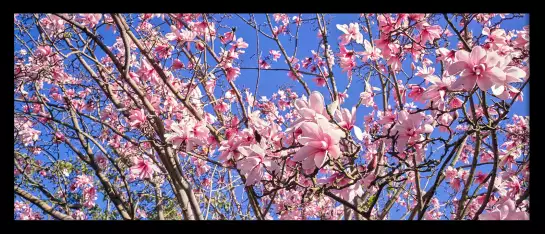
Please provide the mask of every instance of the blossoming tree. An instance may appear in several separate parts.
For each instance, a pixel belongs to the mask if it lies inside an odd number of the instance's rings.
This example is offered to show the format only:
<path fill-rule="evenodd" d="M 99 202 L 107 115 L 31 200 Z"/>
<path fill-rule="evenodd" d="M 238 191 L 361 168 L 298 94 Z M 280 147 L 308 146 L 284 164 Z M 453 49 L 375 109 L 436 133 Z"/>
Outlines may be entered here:
<path fill-rule="evenodd" d="M 298 220 L 311 219 L 379 220 L 388 219 L 419 220 L 480 220 L 529 219 L 529 122 L 523 96 L 529 81 L 529 28 L 525 14 L 365 14 L 340 16 L 316 14 L 15 14 L 14 19 L 14 167 L 15 219 L 125 219 L 176 219 L 193 220 L 216 219 Z"/>

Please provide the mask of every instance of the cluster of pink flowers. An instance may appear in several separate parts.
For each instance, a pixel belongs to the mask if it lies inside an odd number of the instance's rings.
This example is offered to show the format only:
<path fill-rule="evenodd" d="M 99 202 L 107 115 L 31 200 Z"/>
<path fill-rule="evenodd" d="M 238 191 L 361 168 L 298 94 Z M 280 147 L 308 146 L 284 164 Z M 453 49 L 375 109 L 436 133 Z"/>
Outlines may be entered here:
<path fill-rule="evenodd" d="M 124 41 L 117 25 L 110 14 L 63 14 L 70 22 L 52 13 L 36 21 L 51 42 L 16 51 L 14 68 L 16 100 L 15 138 L 22 152 L 36 155 L 53 150 L 41 142 L 49 141 L 57 149 L 86 149 L 76 153 L 78 158 L 103 172 L 115 188 L 122 187 L 126 180 L 137 185 L 175 179 L 180 174 L 193 188 L 186 193 L 215 206 L 221 202 L 208 196 L 222 196 L 221 188 L 242 185 L 262 200 L 251 205 L 271 211 L 263 215 L 265 219 L 304 219 L 340 219 L 346 214 L 338 198 L 353 204 L 363 198 L 392 199 L 403 208 L 415 210 L 418 174 L 411 167 L 420 169 L 420 186 L 433 179 L 425 174 L 437 167 L 435 155 L 455 149 L 453 142 L 462 134 L 480 126 L 481 148 L 475 148 L 477 137 L 475 133 L 469 135 L 455 161 L 438 175 L 445 178 L 454 199 L 445 202 L 432 195 L 422 218 L 429 220 L 442 219 L 450 206 L 458 209 L 458 196 L 464 187 L 479 184 L 483 190 L 493 183 L 494 190 L 483 214 L 476 213 L 485 202 L 482 195 L 466 200 L 467 217 L 485 220 L 528 219 L 528 201 L 519 202 L 528 186 L 529 174 L 527 152 L 529 140 L 529 118 L 517 115 L 505 115 L 513 121 L 495 126 L 509 109 L 497 100 L 523 99 L 521 85 L 528 80 L 529 29 L 506 31 L 490 22 L 497 14 L 475 14 L 474 18 L 483 28 L 480 37 L 469 32 L 450 48 L 446 40 L 458 36 L 456 25 L 441 26 L 430 14 L 361 14 L 360 21 L 335 24 L 334 32 L 318 28 L 318 51 L 292 53 L 283 47 L 261 49 L 264 55 L 244 51 L 250 46 L 235 29 L 227 27 L 214 16 L 203 14 L 140 14 L 128 23 L 138 40 Z M 243 69 L 259 69 L 264 73 L 284 69 L 293 84 L 311 82 L 310 88 L 319 87 L 323 92 L 282 87 L 269 96 L 263 96 L 268 90 L 255 91 L 239 84 Z M 77 36 L 66 40 L 73 53 L 61 54 L 56 44 L 60 33 L 74 31 L 69 25 L 74 21 L 96 34 L 104 33 L 94 30 L 105 24 L 113 40 L 101 50 L 109 52 L 97 57 L 80 48 Z M 76 175 L 68 191 L 59 190 L 57 196 L 66 197 L 70 193 L 81 193 L 82 209 L 68 214 L 78 220 L 92 218 L 87 209 L 96 207 L 97 193 L 106 186 L 97 186 L 87 170 L 72 170 Z M 280 36 L 293 38 L 293 29 L 322 18 L 314 19 L 277 13 L 269 27 L 257 27 L 258 35 L 280 40 Z M 45 179 L 53 178 L 57 172 L 45 169 L 49 163 L 27 163 L 37 169 L 25 168 L 25 174 L 38 175 Z M 14 207 L 20 219 L 42 219 L 27 204 L 17 201 Z M 67 64 L 74 55 L 86 64 L 73 67 L 90 76 L 76 75 Z M 377 191 L 399 186 L 407 191 L 397 198 Z M 499 157 L 496 179 L 489 179 L 490 171 L 480 164 L 490 164 Z M 137 218 L 147 218 L 151 212 L 142 206 L 132 210 Z M 498 150 L 493 150 L 489 143 L 492 133 L 499 134 Z M 379 210 L 374 206 L 368 213 L 372 219 L 377 219 Z M 325 38 L 333 33 L 340 36 L 335 44 Z M 242 63 L 249 56 L 253 61 L 251 67 L 243 67 Z M 156 20 L 165 22 L 167 33 L 155 24 Z M 468 169 L 474 159 L 480 167 Z M 148 186 L 130 186 L 142 192 Z M 172 168 L 179 169 L 183 172 L 172 176 Z M 119 193 L 126 201 L 133 194 Z M 15 168 L 16 181 L 23 174 Z M 474 170 L 472 184 L 466 184 Z M 483 106 L 483 95 L 490 106 Z M 272 64 L 283 59 L 287 64 Z M 339 67 L 342 75 L 332 73 Z M 137 43 L 148 50 L 138 50 Z M 72 178 L 65 168 L 65 178 Z M 495 128 L 482 126 L 486 122 Z"/>
<path fill-rule="evenodd" d="M 31 145 L 32 144 L 39 139 L 41 131 L 37 130 L 33 128 L 34 124 L 32 121 L 25 119 L 21 118 L 17 118 L 13 120 L 15 121 L 14 125 L 17 131 L 16 136 L 18 136 L 21 140 L 25 146 Z"/>
<path fill-rule="evenodd" d="M 75 179 L 75 180 L 70 187 L 70 191 L 75 193 L 78 189 L 82 191 L 82 195 L 83 205 L 88 208 L 91 208 L 95 206 L 97 198 L 97 189 L 95 185 L 93 183 L 93 178 L 84 174 L 80 175 L 78 175 Z"/>
<path fill-rule="evenodd" d="M 19 201 L 15 201 L 14 205 L 14 209 L 17 214 L 18 212 L 18 219 L 23 220 L 41 220 L 42 218 L 40 214 L 36 212 L 34 212 L 32 208 L 26 203 Z"/>

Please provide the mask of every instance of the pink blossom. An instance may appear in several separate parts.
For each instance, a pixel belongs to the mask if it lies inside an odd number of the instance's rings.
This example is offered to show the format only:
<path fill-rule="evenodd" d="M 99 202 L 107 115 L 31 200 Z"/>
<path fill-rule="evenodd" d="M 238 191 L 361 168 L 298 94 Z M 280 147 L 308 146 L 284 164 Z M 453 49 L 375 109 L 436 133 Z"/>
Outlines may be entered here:
<path fill-rule="evenodd" d="M 421 39 L 424 43 L 429 41 L 432 44 L 435 39 L 439 38 L 442 30 L 440 26 L 438 25 L 434 25 L 432 26 L 426 23 L 422 26 L 420 37 L 421 35 Z"/>
<path fill-rule="evenodd" d="M 199 51 L 204 51 L 206 47 L 204 43 L 201 41 L 197 41 L 195 44 L 195 48 Z M 193 64 L 192 62 L 191 64 Z"/>
<path fill-rule="evenodd" d="M 518 48 L 522 48 L 528 50 L 529 48 L 529 28 L 528 26 L 524 26 L 522 31 L 517 31 L 517 36 L 515 40 L 513 42 L 514 46 L 515 46 Z"/>
<path fill-rule="evenodd" d="M 388 65 L 391 66 L 391 69 L 396 72 L 397 72 L 401 70 L 401 63 L 399 59 L 399 56 L 394 55 L 390 57 L 387 62 Z"/>
<path fill-rule="evenodd" d="M 197 32 L 192 31 L 183 29 L 182 28 L 181 33 L 175 26 L 171 26 L 170 29 L 171 29 L 171 33 L 169 33 L 165 34 L 165 37 L 170 41 L 174 40 L 178 40 L 182 42 L 189 42 L 194 41 L 196 36 L 197 36 Z"/>
<path fill-rule="evenodd" d="M 71 191 L 73 191 L 76 189 L 88 186 L 93 186 L 93 181 L 92 177 L 85 175 L 82 174 L 77 176 L 74 183 L 73 182 L 73 187 L 71 187 Z"/>
<path fill-rule="evenodd" d="M 447 65 L 449 65 L 455 61 L 455 57 L 456 51 L 447 49 L 445 48 L 440 48 L 436 50 L 437 55 L 438 53 L 437 60 L 445 61 Z"/>
<path fill-rule="evenodd" d="M 365 91 L 360 94 L 361 102 L 361 104 L 366 106 L 367 107 L 373 106 L 375 105 L 374 100 L 375 92 L 374 94 L 373 90 L 378 91 L 380 91 L 380 89 L 375 87 L 372 87 L 369 82 L 366 81 L 365 90 Z"/>
<path fill-rule="evenodd" d="M 224 68 L 226 72 L 226 77 L 229 82 L 234 81 L 240 74 L 240 68 L 236 67 L 232 67 L 232 64 L 230 63 L 228 63 L 224 65 Z"/>
<path fill-rule="evenodd" d="M 240 136 L 235 136 L 221 142 L 221 146 L 219 147 L 218 151 L 222 152 L 221 153 L 218 159 L 223 162 L 224 162 L 231 159 L 237 160 L 242 156 L 238 149 L 238 147 L 244 142 L 240 141 Z"/>
<path fill-rule="evenodd" d="M 297 16 L 293 16 L 292 19 L 293 20 L 294 20 L 296 25 L 300 26 L 302 24 L 302 20 L 301 18 Z"/>
<path fill-rule="evenodd" d="M 74 213 L 72 213 L 72 218 L 74 218 L 76 220 L 85 220 L 87 219 L 86 214 L 82 211 L 78 209 L 79 210 L 74 211 Z"/>
<path fill-rule="evenodd" d="M 237 166 L 241 171 L 242 174 L 246 177 L 246 181 L 245 185 L 248 186 L 252 185 L 258 182 L 263 176 L 263 163 L 268 160 L 263 159 L 267 151 L 263 148 L 265 144 L 257 145 L 259 144 L 254 144 L 250 146 L 242 146 L 238 148 L 241 154 L 245 156 L 245 158 L 237 162 Z"/>
<path fill-rule="evenodd" d="M 281 22 L 285 25 L 289 24 L 289 18 L 287 14 L 276 13 L 274 14 L 273 15 L 275 22 L 283 21 Z"/>
<path fill-rule="evenodd" d="M 420 124 L 424 118 L 424 114 L 422 112 L 411 114 L 404 110 L 398 113 L 398 124 L 393 128 L 392 132 L 398 132 L 398 141 L 396 145 L 399 151 L 404 151 L 405 147 L 407 143 L 412 143 L 415 141 L 420 140 L 422 133 L 430 133 L 433 131 L 433 127 L 428 124 Z"/>
<path fill-rule="evenodd" d="M 345 91 L 346 92 L 338 93 L 338 98 L 339 104 L 345 103 L 344 102 L 349 96 L 347 92 Z"/>
<path fill-rule="evenodd" d="M 236 40 L 236 42 L 231 43 L 233 44 L 233 48 L 238 49 L 244 49 L 249 47 L 248 43 L 244 42 L 242 37 Z"/>
<path fill-rule="evenodd" d="M 271 54 L 272 58 L 273 61 L 277 61 L 278 57 L 279 59 L 281 55 L 280 51 L 272 50 L 270 50 L 269 53 Z"/>
<path fill-rule="evenodd" d="M 226 44 L 231 41 L 233 40 L 234 36 L 234 32 L 230 31 L 225 33 L 224 34 L 223 36 L 219 36 L 220 40 L 222 44 Z"/>
<path fill-rule="evenodd" d="M 320 76 L 321 77 L 316 77 L 312 79 L 316 84 L 317 86 L 324 87 L 326 85 L 327 81 L 325 78 Z"/>
<path fill-rule="evenodd" d="M 448 113 L 444 113 L 438 118 L 437 122 L 442 125 L 444 125 L 445 126 L 440 126 L 439 129 L 442 132 L 448 132 L 448 127 L 453 120 L 453 119 L 452 115 Z"/>
<path fill-rule="evenodd" d="M 85 189 L 84 188 L 83 194 L 84 204 L 83 204 L 86 208 L 90 208 L 94 207 L 96 203 L 95 202 L 97 199 L 97 192 L 96 187 L 92 186 Z"/>
<path fill-rule="evenodd" d="M 496 83 L 501 83 L 506 80 L 506 73 L 496 65 L 503 60 L 494 52 L 486 52 L 481 46 L 475 46 L 470 54 L 469 52 L 462 50 L 456 51 L 456 59 L 459 60 L 448 67 L 448 73 L 451 75 L 455 75 L 461 72 L 460 78 L 452 84 L 452 89 L 456 89 L 463 85 L 464 90 L 470 90 L 477 84 L 481 90 L 486 91 Z"/>
<path fill-rule="evenodd" d="M 139 109 L 141 110 L 133 110 L 130 112 L 129 121 L 129 125 L 134 128 L 136 127 L 140 127 L 143 122 L 144 124 L 147 120 L 146 115 L 143 109 Z"/>
<path fill-rule="evenodd" d="M 222 102 L 219 103 L 214 106 L 214 110 L 215 109 L 222 113 L 226 113 L 229 109 L 230 105 L 222 101 Z"/>
<path fill-rule="evenodd" d="M 356 64 L 354 60 L 355 59 L 345 57 L 341 57 L 340 60 L 340 67 L 342 68 L 342 72 L 347 72 L 347 74 L 350 78 L 352 75 L 352 71 Z"/>
<path fill-rule="evenodd" d="M 78 18 L 77 21 L 82 22 L 82 23 L 90 28 L 94 28 L 99 22 L 102 17 L 102 14 L 79 14 L 81 15 L 79 16 L 83 18 Z"/>
<path fill-rule="evenodd" d="M 337 121 L 339 125 L 347 130 L 352 130 L 352 128 L 356 127 L 358 127 L 354 125 L 356 120 L 356 109 L 354 106 L 350 112 L 347 108 L 342 108 L 340 111 L 336 111 L 334 115 L 335 120 Z"/>
<path fill-rule="evenodd" d="M 449 103 L 450 107 L 454 109 L 459 108 L 463 105 L 462 99 L 461 101 L 459 98 L 455 97 L 451 99 Z"/>
<path fill-rule="evenodd" d="M 135 175 L 137 178 L 142 179 L 151 179 L 154 173 L 155 172 L 159 173 L 160 171 L 158 167 L 152 162 L 149 160 L 138 157 L 134 157 L 136 158 L 133 158 L 133 164 L 134 164 L 130 169 L 131 174 Z"/>
<path fill-rule="evenodd" d="M 262 69 L 268 69 L 272 66 L 265 61 L 267 60 L 264 60 L 260 59 L 259 62 L 259 67 Z"/>
<path fill-rule="evenodd" d="M 64 135 L 60 132 L 55 132 L 54 139 L 55 142 L 59 143 L 65 141 L 65 139 Z"/>
<path fill-rule="evenodd" d="M 424 67 L 417 67 L 417 73 L 414 75 L 424 77 L 426 77 L 434 74 L 435 68 L 431 67 L 428 68 L 425 63 L 423 66 Z M 426 80 L 426 84 L 430 81 Z"/>
<path fill-rule="evenodd" d="M 298 72 L 299 64 L 297 64 L 294 68 L 294 69 L 296 72 L 296 74 L 295 74 L 290 70 L 287 75 L 293 80 L 295 81 L 296 80 L 299 78 L 302 78 L 303 76 L 302 74 Z"/>
<path fill-rule="evenodd" d="M 363 55 L 362 61 L 367 61 L 369 58 L 371 61 L 375 61 L 381 58 L 381 51 L 380 49 L 373 46 L 372 47 L 370 43 L 368 40 L 364 40 L 364 46 L 365 50 L 366 51 L 357 53 Z"/>
<path fill-rule="evenodd" d="M 172 49 L 173 49 L 171 45 L 167 44 L 163 44 L 159 45 L 153 50 L 157 53 L 158 57 L 163 59 L 168 58 L 171 56 Z"/>
<path fill-rule="evenodd" d="M 194 163 L 197 170 L 197 175 L 200 176 L 201 176 L 210 170 L 211 167 L 209 166 L 205 160 L 203 160 L 196 158 L 192 157 L 191 160 Z"/>
<path fill-rule="evenodd" d="M 412 90 L 408 93 L 408 97 L 409 97 L 416 101 L 421 101 L 422 94 L 427 90 L 417 85 L 411 85 L 411 83 L 408 87 Z"/>
<path fill-rule="evenodd" d="M 433 84 L 429 87 L 426 90 L 422 95 L 422 99 L 427 100 L 431 100 L 435 101 L 435 102 L 439 100 L 444 101 L 444 99 L 449 88 L 450 87 L 455 86 L 451 83 L 453 83 L 453 78 L 451 77 L 446 77 L 441 80 L 440 78 L 434 75 L 429 75 L 431 76 L 426 76 L 425 79 Z"/>
<path fill-rule="evenodd" d="M 519 211 L 516 210 L 516 206 L 514 201 L 510 199 L 507 199 L 497 205 L 493 210 L 489 211 L 485 214 L 483 214 L 479 215 L 479 220 L 529 220 L 529 216 L 527 212 Z"/>
<path fill-rule="evenodd" d="M 185 66 L 180 60 L 176 59 L 173 61 L 172 68 L 173 69 L 183 69 Z"/>
<path fill-rule="evenodd" d="M 344 35 L 340 36 L 341 40 L 341 44 L 345 45 L 348 44 L 353 38 L 356 42 L 357 43 L 362 44 L 363 42 L 363 35 L 360 33 L 359 28 L 359 24 L 357 23 L 351 23 L 348 25 L 344 24 L 342 25 L 338 24 L 336 25 L 337 29 L 338 29 L 344 33 Z"/>
<path fill-rule="evenodd" d="M 505 30 L 501 29 L 491 29 L 487 27 L 483 27 L 482 34 L 487 36 L 486 44 L 491 44 L 493 49 L 497 49 L 507 44 L 506 35 Z"/>
<path fill-rule="evenodd" d="M 338 145 L 340 138 L 344 135 L 343 131 L 334 126 L 324 119 L 318 119 L 317 123 L 311 122 L 305 122 L 301 125 L 302 135 L 298 141 L 304 145 L 294 156 L 294 161 L 302 161 L 303 165 L 303 169 L 308 170 L 316 167 L 321 168 L 325 162 L 330 157 L 335 159 L 341 156 L 341 152 Z"/>
<path fill-rule="evenodd" d="M 189 120 L 181 123 L 174 123 L 170 126 L 173 132 L 165 134 L 166 141 L 173 144 L 175 148 L 177 148 L 185 143 L 186 148 L 184 149 L 187 151 L 193 150 L 195 146 L 202 145 L 206 144 L 206 140 L 209 134 L 209 130 L 206 126 L 202 121 L 198 122 L 193 120 Z"/>
<path fill-rule="evenodd" d="M 523 70 L 515 66 L 507 66 L 511 61 L 510 57 L 499 63 L 498 67 L 505 73 L 505 80 L 500 82 L 495 83 L 492 87 L 493 94 L 500 98 L 504 100 L 510 97 L 510 92 L 515 93 L 521 92 L 518 89 L 510 85 L 510 83 L 519 82 L 523 82 L 522 78 L 526 77 L 526 72 Z"/>

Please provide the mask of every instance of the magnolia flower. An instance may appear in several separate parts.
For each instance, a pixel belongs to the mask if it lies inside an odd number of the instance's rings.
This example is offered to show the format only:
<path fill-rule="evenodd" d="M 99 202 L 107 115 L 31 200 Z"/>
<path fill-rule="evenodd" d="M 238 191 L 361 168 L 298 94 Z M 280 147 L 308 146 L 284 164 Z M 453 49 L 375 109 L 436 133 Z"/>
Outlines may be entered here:
<path fill-rule="evenodd" d="M 417 76 L 426 77 L 434 74 L 435 68 L 431 67 L 427 67 L 427 65 L 425 64 L 423 64 L 423 68 L 421 67 L 417 67 L 417 73 L 415 75 Z M 428 82 L 430 81 L 426 80 L 426 84 L 430 83 Z"/>
<path fill-rule="evenodd" d="M 185 66 L 180 60 L 176 59 L 175 59 L 172 64 L 172 69 L 183 69 Z"/>
<path fill-rule="evenodd" d="M 150 178 L 153 176 L 154 172 L 160 172 L 159 168 L 152 162 L 146 159 L 143 159 L 139 157 L 134 157 L 133 160 L 134 165 L 130 168 L 131 174 L 136 176 L 137 178 L 142 179 Z"/>
<path fill-rule="evenodd" d="M 435 100 L 439 99 L 442 101 L 444 101 L 445 96 L 448 89 L 451 85 L 453 82 L 453 78 L 451 77 L 446 77 L 441 80 L 440 78 L 434 75 L 430 75 L 425 77 L 425 79 L 433 84 L 425 90 L 422 94 L 421 98 L 425 100 Z"/>
<path fill-rule="evenodd" d="M 250 146 L 242 146 L 238 148 L 240 153 L 245 156 L 245 158 L 237 162 L 237 168 L 241 169 L 241 173 L 246 177 L 246 181 L 245 185 L 248 186 L 252 185 L 258 182 L 264 175 L 263 170 L 263 166 L 272 167 L 274 163 L 270 160 L 264 158 L 267 152 L 265 148 L 267 148 L 263 140 L 261 144 L 254 144 Z"/>
<path fill-rule="evenodd" d="M 269 53 L 271 54 L 272 58 L 273 61 L 277 61 L 278 57 L 279 59 L 281 55 L 280 51 L 272 50 L 270 50 Z"/>
<path fill-rule="evenodd" d="M 226 113 L 230 108 L 230 104 L 226 103 L 222 101 L 218 103 L 219 104 L 214 105 L 214 109 L 222 113 Z"/>
<path fill-rule="evenodd" d="M 456 51 L 456 59 L 459 60 L 448 67 L 448 73 L 451 75 L 455 75 L 461 72 L 460 77 L 457 81 L 452 84 L 452 89 L 456 89 L 463 85 L 464 89 L 465 90 L 469 91 L 477 84 L 481 90 L 486 91 L 492 87 L 496 83 L 503 83 L 506 79 L 506 73 L 496 65 L 504 60 L 495 52 L 488 52 L 479 46 L 473 48 L 472 53 L 462 50 Z"/>
<path fill-rule="evenodd" d="M 177 148 L 184 143 L 186 144 L 186 150 L 189 151 L 193 149 L 196 145 L 202 145 L 206 144 L 206 140 L 205 140 L 208 135 L 209 131 L 207 127 L 201 122 L 197 123 L 196 125 L 194 121 L 191 121 L 180 124 L 176 123 L 171 124 L 170 128 L 174 132 L 165 134 L 166 141 L 174 145 L 174 148 Z"/>
<path fill-rule="evenodd" d="M 341 156 L 341 152 L 338 144 L 341 137 L 345 134 L 342 130 L 334 126 L 325 119 L 317 119 L 317 123 L 311 122 L 305 122 L 301 125 L 302 135 L 298 141 L 304 145 L 294 156 L 294 161 L 303 161 L 303 169 L 306 170 L 312 169 L 316 167 L 321 168 L 329 156 L 335 159 Z"/>
<path fill-rule="evenodd" d="M 438 53 L 437 60 L 445 61 L 447 65 L 449 65 L 453 63 L 455 59 L 455 57 L 456 51 L 447 49 L 445 48 L 440 48 L 436 50 L 437 55 Z"/>
<path fill-rule="evenodd" d="M 130 112 L 129 121 L 130 119 L 129 125 L 132 127 L 137 127 L 146 122 L 146 117 L 145 113 L 143 109 L 139 109 L 141 110 L 133 110 Z"/>
<path fill-rule="evenodd" d="M 73 192 L 74 191 L 79 188 L 81 188 L 87 186 L 93 186 L 93 181 L 92 177 L 85 175 L 82 174 L 77 176 L 75 181 L 70 190 Z"/>
<path fill-rule="evenodd" d="M 270 64 L 267 63 L 266 60 L 264 60 L 260 59 L 259 62 L 259 67 L 262 69 L 269 69 L 271 67 Z"/>
<path fill-rule="evenodd" d="M 359 52 L 357 53 L 363 55 L 362 61 L 366 61 L 369 59 L 371 59 L 373 61 L 375 61 L 381 58 L 381 51 L 380 49 L 373 46 L 372 46 L 368 40 L 364 40 L 364 44 L 365 50 L 364 52 Z"/>
<path fill-rule="evenodd" d="M 325 108 L 325 104 L 324 97 L 318 92 L 315 91 L 311 93 L 308 101 L 300 99 L 296 100 L 294 105 L 296 110 L 301 117 L 294 121 L 291 127 L 286 130 L 289 135 L 293 131 L 298 129 L 301 124 L 308 121 L 314 121 L 319 118 L 324 118 L 329 120 L 330 118 Z"/>
<path fill-rule="evenodd" d="M 219 147 L 218 151 L 222 152 L 221 153 L 219 157 L 219 161 L 224 162 L 231 159 L 237 160 L 241 157 L 241 153 L 239 152 L 238 148 L 242 141 L 240 141 L 239 137 L 235 136 L 221 142 L 221 146 Z"/>
<path fill-rule="evenodd" d="M 491 44 L 493 49 L 497 49 L 507 44 L 505 30 L 501 29 L 496 29 L 491 32 L 491 29 L 487 27 L 483 27 L 482 34 L 487 36 L 487 41 L 486 39 L 487 44 Z"/>
<path fill-rule="evenodd" d="M 233 31 L 229 31 L 229 32 L 224 33 L 224 35 L 220 36 L 219 37 L 222 44 L 226 44 L 231 41 L 232 41 L 234 37 L 234 33 Z"/>
<path fill-rule="evenodd" d="M 356 120 L 356 107 L 353 107 L 350 112 L 347 108 L 343 108 L 339 111 L 335 112 L 334 117 L 340 126 L 348 130 L 352 130 L 354 128 L 358 128 L 358 127 L 354 125 Z"/>
<path fill-rule="evenodd" d="M 507 199 L 501 203 L 494 209 L 485 214 L 483 214 L 479 215 L 479 220 L 529 220 L 529 216 L 527 212 L 521 211 L 517 211 L 515 202 L 511 199 Z"/>
<path fill-rule="evenodd" d="M 236 49 L 243 49 L 248 48 L 249 44 L 243 41 L 243 38 L 241 37 L 237 39 L 236 38 L 236 36 L 234 40 L 233 38 L 234 41 L 236 39 L 236 41 L 232 43 L 233 46 L 232 47 Z"/>
<path fill-rule="evenodd" d="M 169 41 L 178 40 L 182 42 L 189 42 L 194 41 L 195 37 L 197 36 L 197 32 L 192 31 L 183 29 L 182 28 L 181 33 L 173 24 L 170 28 L 172 32 L 170 33 L 165 34 L 165 36 Z"/>
<path fill-rule="evenodd" d="M 425 23 L 422 28 L 421 31 L 421 41 L 425 43 L 425 42 L 429 41 L 431 44 L 436 38 L 440 38 L 441 36 L 441 28 L 439 25 L 435 25 L 431 26 L 429 24 Z"/>
<path fill-rule="evenodd" d="M 492 86 L 492 90 L 493 94 L 500 98 L 504 100 L 508 98 L 510 92 L 516 93 L 520 92 L 518 89 L 510 85 L 509 83 L 518 82 L 523 82 L 522 78 L 526 77 L 526 72 L 523 70 L 515 66 L 507 66 L 511 61 L 511 57 L 510 57 L 500 62 L 498 66 L 504 72 L 506 76 L 504 81 L 496 83 Z"/>
<path fill-rule="evenodd" d="M 421 124 L 422 120 L 424 120 L 424 114 L 421 112 L 413 114 L 409 114 L 405 109 L 398 114 L 398 124 L 394 126 L 393 131 L 398 133 L 398 140 L 396 145 L 399 151 L 404 151 L 406 145 L 415 141 L 420 140 L 422 133 L 430 133 L 433 131 L 433 127 L 429 124 Z"/>
<path fill-rule="evenodd" d="M 99 22 L 102 17 L 102 14 L 80 14 L 80 17 L 82 17 L 82 18 L 78 18 L 77 21 L 81 22 L 85 25 L 89 26 L 91 28 L 95 27 Z"/>
<path fill-rule="evenodd" d="M 226 63 L 224 66 L 225 71 L 226 73 L 226 77 L 229 82 L 234 81 L 240 74 L 240 68 L 236 67 L 232 67 L 232 64 L 230 63 Z"/>
<path fill-rule="evenodd" d="M 316 77 L 312 79 L 316 84 L 317 86 L 324 87 L 326 85 L 327 81 L 324 77 L 320 76 L 318 77 Z"/>
<path fill-rule="evenodd" d="M 369 82 L 367 81 L 366 80 L 365 91 L 360 94 L 361 102 L 361 104 L 367 106 L 365 107 L 370 107 L 375 105 L 374 100 L 375 92 L 374 94 L 373 90 L 378 91 L 380 91 L 380 89 L 376 87 L 371 86 Z"/>
<path fill-rule="evenodd" d="M 339 37 L 342 39 L 342 44 L 348 44 L 353 38 L 357 43 L 362 44 L 363 42 L 363 35 L 360 33 L 359 28 L 359 24 L 357 23 L 351 23 L 348 25 L 345 24 L 343 25 L 338 24 L 335 26 L 345 34 Z"/>

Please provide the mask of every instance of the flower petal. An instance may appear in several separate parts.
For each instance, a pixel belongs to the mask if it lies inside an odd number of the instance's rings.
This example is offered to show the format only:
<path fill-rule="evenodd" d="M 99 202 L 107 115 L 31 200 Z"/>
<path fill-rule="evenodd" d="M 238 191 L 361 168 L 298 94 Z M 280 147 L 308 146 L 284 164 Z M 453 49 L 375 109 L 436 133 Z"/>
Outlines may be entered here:
<path fill-rule="evenodd" d="M 508 79 L 510 79 L 507 81 L 514 82 L 522 82 L 521 78 L 523 78 L 526 76 L 526 72 L 518 67 L 511 66 L 504 70 L 504 71 L 506 74 Z"/>
<path fill-rule="evenodd" d="M 361 129 L 357 126 L 355 126 L 353 127 L 356 138 L 361 141 L 363 140 L 363 133 Z"/>
<path fill-rule="evenodd" d="M 475 46 L 477 47 L 474 47 L 470 55 L 471 62 L 473 65 L 477 65 L 482 63 L 485 61 L 487 54 L 486 50 L 479 46 Z"/>
<path fill-rule="evenodd" d="M 310 156 L 315 154 L 317 150 L 314 148 L 310 146 L 304 146 L 298 151 L 297 151 L 293 158 L 294 161 L 303 161 L 303 159 L 307 158 Z"/>
<path fill-rule="evenodd" d="M 458 61 L 462 61 L 469 62 L 470 58 L 470 56 L 469 52 L 468 52 L 464 50 L 460 50 L 455 53 L 455 57 L 457 60 Z"/>
<path fill-rule="evenodd" d="M 335 145 L 331 147 L 330 148 L 328 151 L 329 156 L 334 159 L 335 159 L 339 158 L 342 154 L 342 152 L 341 152 L 339 147 L 336 145 Z"/>
<path fill-rule="evenodd" d="M 326 153 L 327 152 L 323 151 L 315 154 L 314 159 L 314 160 L 316 167 L 321 168 L 325 162 L 327 158 L 326 157 Z"/>
<path fill-rule="evenodd" d="M 505 88 L 505 86 L 504 85 L 496 84 L 492 86 L 492 93 L 497 96 L 498 96 L 504 92 Z"/>
<path fill-rule="evenodd" d="M 504 71 L 497 67 L 495 67 L 489 70 L 488 70 L 483 74 L 484 78 L 488 77 L 492 82 L 497 83 L 504 83 L 502 82 L 506 80 L 506 75 Z"/>
<path fill-rule="evenodd" d="M 468 67 L 469 65 L 464 61 L 459 61 L 450 65 L 447 70 L 448 71 L 448 75 L 455 75 L 464 70 L 469 68 Z"/>
<path fill-rule="evenodd" d="M 461 87 L 462 85 L 464 90 L 470 90 L 475 86 L 476 80 L 474 75 L 470 74 L 469 74 L 465 76 L 462 76 L 458 79 L 451 85 L 451 89 L 455 90 Z"/>
<path fill-rule="evenodd" d="M 502 58 L 494 51 L 490 52 L 487 55 L 486 61 L 487 67 L 494 67 L 501 63 Z"/>
<path fill-rule="evenodd" d="M 302 123 L 301 127 L 300 127 L 303 133 L 302 133 L 304 137 L 310 137 L 308 138 L 318 139 L 320 136 L 320 131 L 319 127 L 316 123 L 310 122 L 305 122 L 303 123 Z"/>
<path fill-rule="evenodd" d="M 322 113 L 325 105 L 324 98 L 319 92 L 314 91 L 310 96 L 309 99 L 309 107 L 319 113 Z"/>
<path fill-rule="evenodd" d="M 494 84 L 494 82 L 492 82 L 492 80 L 487 77 L 483 76 L 483 77 L 477 79 L 477 84 L 482 91 L 486 91 L 491 88 Z"/>

